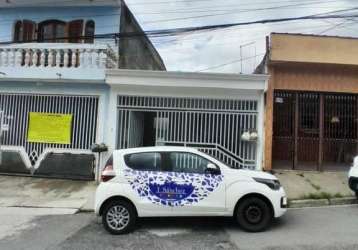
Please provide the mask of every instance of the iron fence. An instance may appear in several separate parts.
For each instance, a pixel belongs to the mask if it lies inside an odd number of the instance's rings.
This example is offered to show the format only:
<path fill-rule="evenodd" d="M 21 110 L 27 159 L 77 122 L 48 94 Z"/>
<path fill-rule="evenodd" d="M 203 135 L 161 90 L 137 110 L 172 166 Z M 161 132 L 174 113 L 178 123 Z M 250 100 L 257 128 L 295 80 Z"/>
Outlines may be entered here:
<path fill-rule="evenodd" d="M 41 153 L 47 148 L 76 149 L 89 149 L 96 139 L 98 100 L 98 96 L 82 96 L 60 95 L 21 94 L 0 93 L 0 110 L 4 110 L 4 114 L 12 117 L 9 123 L 9 131 L 5 132 L 2 139 L 2 144 L 7 145 L 24 147 L 29 156 L 31 162 L 34 166 Z M 57 113 L 64 114 L 73 114 L 71 144 L 40 143 L 35 143 L 27 141 L 27 136 L 29 124 L 29 112 Z"/>
<path fill-rule="evenodd" d="M 126 148 L 142 146 L 149 146 L 144 143 L 144 137 L 149 135 L 144 133 L 146 126 L 153 127 L 153 145 L 178 145 L 195 147 L 236 168 L 255 168 L 256 162 L 256 143 L 242 140 L 241 136 L 243 132 L 257 130 L 258 105 L 256 100 L 228 100 L 189 98 L 157 97 L 123 96 L 118 96 L 118 133 L 117 148 Z M 154 119 L 148 121 L 145 117 L 147 113 L 151 113 Z"/>

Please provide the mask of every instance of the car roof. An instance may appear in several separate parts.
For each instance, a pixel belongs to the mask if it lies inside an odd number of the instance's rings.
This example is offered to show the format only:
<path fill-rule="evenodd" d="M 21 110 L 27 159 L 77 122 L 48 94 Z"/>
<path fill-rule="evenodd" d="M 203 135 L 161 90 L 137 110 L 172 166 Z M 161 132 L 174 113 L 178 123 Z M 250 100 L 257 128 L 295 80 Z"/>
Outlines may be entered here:
<path fill-rule="evenodd" d="M 164 152 L 169 152 L 173 151 L 178 152 L 190 152 L 194 153 L 198 152 L 198 150 L 194 148 L 181 146 L 153 146 L 149 147 L 142 147 L 123 149 L 115 150 L 115 152 L 126 154 L 130 153 L 149 152 L 159 152 L 157 151 Z"/>

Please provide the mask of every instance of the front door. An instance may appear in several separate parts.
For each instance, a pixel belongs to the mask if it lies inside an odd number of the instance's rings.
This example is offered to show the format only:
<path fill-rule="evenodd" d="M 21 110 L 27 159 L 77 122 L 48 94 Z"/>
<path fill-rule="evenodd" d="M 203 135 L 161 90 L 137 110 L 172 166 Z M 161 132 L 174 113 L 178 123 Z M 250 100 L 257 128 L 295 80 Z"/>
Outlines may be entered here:
<path fill-rule="evenodd" d="M 295 117 L 296 117 L 297 135 L 295 145 L 296 145 L 295 149 L 296 153 L 295 158 L 295 168 L 305 170 L 318 170 L 319 164 L 320 125 L 320 95 L 316 93 L 300 93 L 296 99 L 298 103 L 296 109 L 298 113 Z"/>
<path fill-rule="evenodd" d="M 289 92 L 275 92 L 274 100 L 273 123 L 273 129 L 272 152 L 273 168 L 277 169 L 282 168 L 292 169 L 294 167 L 295 147 L 295 124 L 296 94 Z"/>
<path fill-rule="evenodd" d="M 305 170 L 318 170 L 319 158 L 320 114 L 320 95 L 316 93 L 280 92 L 275 92 L 274 104 L 273 135 L 273 148 L 272 155 L 274 168 L 283 168 Z"/>

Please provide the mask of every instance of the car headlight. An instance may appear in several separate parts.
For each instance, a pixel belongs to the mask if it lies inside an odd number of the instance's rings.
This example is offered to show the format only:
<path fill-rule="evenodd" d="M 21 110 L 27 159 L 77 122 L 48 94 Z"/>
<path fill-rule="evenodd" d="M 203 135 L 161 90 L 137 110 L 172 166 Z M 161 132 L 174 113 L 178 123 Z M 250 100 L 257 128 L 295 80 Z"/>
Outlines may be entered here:
<path fill-rule="evenodd" d="M 277 180 L 267 179 L 257 178 L 253 178 L 255 181 L 266 185 L 273 190 L 279 190 L 281 186 L 280 182 Z"/>

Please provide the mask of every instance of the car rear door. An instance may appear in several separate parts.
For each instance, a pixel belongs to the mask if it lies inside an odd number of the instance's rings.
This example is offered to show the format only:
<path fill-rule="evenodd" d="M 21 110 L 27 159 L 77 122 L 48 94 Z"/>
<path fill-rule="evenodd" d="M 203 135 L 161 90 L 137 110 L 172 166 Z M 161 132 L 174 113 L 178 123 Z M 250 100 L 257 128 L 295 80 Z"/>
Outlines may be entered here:
<path fill-rule="evenodd" d="M 135 198 L 135 202 L 142 216 L 168 216 L 172 215 L 172 208 L 161 199 L 155 189 L 164 183 L 168 174 L 162 170 L 162 154 L 159 152 L 140 152 L 138 153 L 125 154 L 124 159 L 126 166 L 124 170 L 124 177 L 129 184 L 132 194 L 131 196 Z"/>

